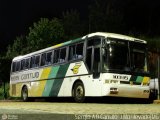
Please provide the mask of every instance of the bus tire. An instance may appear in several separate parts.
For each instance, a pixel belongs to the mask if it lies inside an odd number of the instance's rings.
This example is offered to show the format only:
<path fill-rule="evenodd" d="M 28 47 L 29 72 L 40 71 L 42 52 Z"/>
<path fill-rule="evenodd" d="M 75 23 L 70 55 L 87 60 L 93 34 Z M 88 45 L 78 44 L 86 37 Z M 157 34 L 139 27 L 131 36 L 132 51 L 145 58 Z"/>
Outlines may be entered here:
<path fill-rule="evenodd" d="M 27 86 L 25 86 L 22 88 L 21 97 L 24 102 L 26 102 L 28 101 L 28 91 Z"/>
<path fill-rule="evenodd" d="M 76 82 L 73 89 L 73 93 L 74 101 L 80 103 L 84 102 L 85 98 L 85 91 L 84 86 L 82 82 Z"/>

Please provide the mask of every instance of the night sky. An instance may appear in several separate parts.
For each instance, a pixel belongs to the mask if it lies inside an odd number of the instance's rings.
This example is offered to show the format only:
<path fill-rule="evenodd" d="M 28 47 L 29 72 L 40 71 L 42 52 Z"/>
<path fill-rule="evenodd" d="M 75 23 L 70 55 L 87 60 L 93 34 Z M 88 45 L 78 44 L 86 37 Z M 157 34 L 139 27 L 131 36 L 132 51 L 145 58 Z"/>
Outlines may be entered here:
<path fill-rule="evenodd" d="M 93 0 L 0 0 L 0 44 L 1 49 L 6 46 L 18 36 L 28 34 L 28 29 L 33 23 L 34 22 L 38 21 L 41 17 L 51 18 L 55 17 L 60 18 L 62 17 L 62 12 L 64 12 L 71 9 L 75 10 L 76 9 L 80 14 L 81 19 L 88 19 L 89 7 L 88 9 L 89 4 L 93 3 L 95 1 Z M 160 7 L 159 0 L 138 0 L 140 2 L 133 2 L 137 0 L 132 1 L 129 7 L 125 9 L 125 18 L 127 25 L 128 28 L 133 28 L 140 29 L 143 31 L 148 27 L 147 24 L 151 21 L 153 28 L 153 30 L 155 26 L 156 31 L 160 31 L 158 28 L 160 28 Z M 151 20 L 150 18 L 148 22 L 147 14 L 151 14 Z M 126 2 L 130 0 L 121 0 Z M 160 33 L 160 32 L 155 33 L 156 35 Z M 1 46 L 1 43 L 3 43 L 4 46 Z M 4 45 L 5 41 L 6 45 Z"/>
<path fill-rule="evenodd" d="M 0 0 L 0 39 L 1 37 L 0 43 L 5 40 L 9 41 L 22 34 L 26 34 L 28 30 L 28 27 L 32 25 L 34 23 L 33 22 L 37 21 L 41 18 L 44 17 L 49 18 L 58 17 L 58 18 L 62 17 L 62 12 L 63 12 L 67 11 L 65 10 L 76 9 L 81 13 L 82 17 L 86 17 L 88 9 L 88 0 L 44 0 Z"/>

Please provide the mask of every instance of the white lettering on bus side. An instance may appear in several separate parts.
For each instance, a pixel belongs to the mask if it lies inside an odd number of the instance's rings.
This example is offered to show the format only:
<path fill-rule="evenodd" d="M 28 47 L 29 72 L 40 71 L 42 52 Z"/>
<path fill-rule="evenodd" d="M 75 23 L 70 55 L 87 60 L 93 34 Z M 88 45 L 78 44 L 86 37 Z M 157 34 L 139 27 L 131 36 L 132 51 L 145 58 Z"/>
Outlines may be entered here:
<path fill-rule="evenodd" d="M 19 80 L 19 76 L 12 76 L 11 79 L 11 81 L 18 81 Z"/>

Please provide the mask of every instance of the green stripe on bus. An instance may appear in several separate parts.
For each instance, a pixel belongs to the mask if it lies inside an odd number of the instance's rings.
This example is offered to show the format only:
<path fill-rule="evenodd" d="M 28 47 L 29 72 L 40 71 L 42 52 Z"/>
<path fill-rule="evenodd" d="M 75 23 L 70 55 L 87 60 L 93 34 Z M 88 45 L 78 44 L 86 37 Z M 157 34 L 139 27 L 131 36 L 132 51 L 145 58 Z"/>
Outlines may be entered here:
<path fill-rule="evenodd" d="M 49 80 L 51 78 L 56 78 L 58 71 L 60 67 L 61 66 L 59 66 L 52 67 L 52 71 L 51 69 L 49 76 L 48 75 Z"/>
<path fill-rule="evenodd" d="M 49 96 L 58 96 L 58 94 L 60 90 L 62 84 L 67 71 L 69 66 L 69 64 L 64 64 L 66 65 L 60 65 L 60 66 L 57 73 L 56 78 L 60 78 L 58 79 L 54 79 L 53 82 L 51 90 Z"/>
<path fill-rule="evenodd" d="M 80 42 L 78 41 L 83 41 L 82 38 L 76 38 L 78 39 L 71 40 L 71 43 Z"/>
<path fill-rule="evenodd" d="M 138 76 L 136 80 L 137 83 L 141 83 L 143 81 L 143 77 L 142 76 Z"/>
<path fill-rule="evenodd" d="M 68 42 L 65 42 L 61 45 L 68 45 L 72 42 L 70 41 L 66 41 Z"/>
<path fill-rule="evenodd" d="M 45 87 L 45 88 L 42 95 L 47 97 L 48 96 L 49 96 L 54 82 L 54 80 L 53 79 L 51 80 L 47 80 Z M 57 67 L 52 67 L 52 68 L 48 77 L 48 79 L 54 78 L 55 78 L 59 69 L 59 66 L 55 66 Z"/>
<path fill-rule="evenodd" d="M 63 43 L 59 43 L 63 45 L 60 47 L 72 44 L 80 41 L 85 41 L 81 39 L 83 38 L 76 38 L 78 39 L 74 39 Z"/>
<path fill-rule="evenodd" d="M 56 79 L 52 80 L 53 82 L 52 87 L 50 91 L 49 96 L 53 96 L 51 97 L 56 96 L 54 97 L 58 96 L 58 94 L 60 90 L 61 86 L 63 82 L 63 79 Z"/>
<path fill-rule="evenodd" d="M 67 64 L 61 65 L 58 71 L 56 78 L 64 78 L 68 69 L 69 65 L 69 63 Z"/>

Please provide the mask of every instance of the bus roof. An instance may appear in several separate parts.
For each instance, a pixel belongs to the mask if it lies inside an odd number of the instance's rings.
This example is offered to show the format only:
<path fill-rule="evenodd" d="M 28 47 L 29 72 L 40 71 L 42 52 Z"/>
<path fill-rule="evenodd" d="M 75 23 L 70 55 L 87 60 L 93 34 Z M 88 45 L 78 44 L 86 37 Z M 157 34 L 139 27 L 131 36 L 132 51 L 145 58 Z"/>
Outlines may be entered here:
<path fill-rule="evenodd" d="M 100 32 L 95 32 L 97 33 L 92 33 L 87 35 L 82 38 L 84 38 L 88 37 L 88 38 L 96 36 L 102 36 L 106 38 L 109 37 L 113 38 L 122 39 L 124 40 L 138 42 L 147 44 L 146 43 L 146 42 L 147 41 L 136 38 L 125 35 L 118 34 L 114 33 Z"/>
<path fill-rule="evenodd" d="M 46 48 L 41 50 L 39 50 L 35 52 L 30 53 L 22 56 L 18 56 L 13 59 L 13 61 L 20 60 L 20 59 L 30 57 L 30 56 L 42 53 L 46 51 L 49 51 L 53 49 L 61 47 L 74 43 L 79 42 L 85 40 L 85 38 L 88 38 L 96 36 L 101 36 L 106 38 L 109 37 L 113 38 L 122 39 L 124 40 L 137 42 L 146 44 L 146 42 L 147 41 L 136 38 L 124 35 L 112 33 L 102 32 L 94 32 L 96 33 L 92 33 L 84 36 L 83 37 L 72 40 L 62 43 L 55 45 L 51 47 Z"/>

